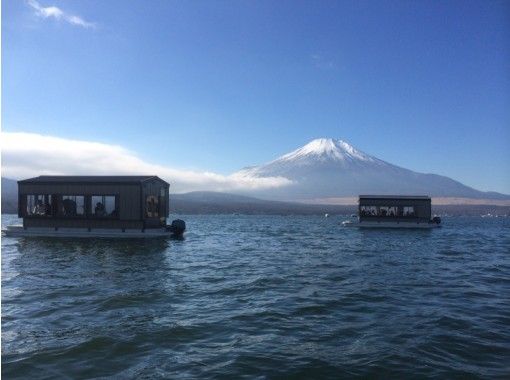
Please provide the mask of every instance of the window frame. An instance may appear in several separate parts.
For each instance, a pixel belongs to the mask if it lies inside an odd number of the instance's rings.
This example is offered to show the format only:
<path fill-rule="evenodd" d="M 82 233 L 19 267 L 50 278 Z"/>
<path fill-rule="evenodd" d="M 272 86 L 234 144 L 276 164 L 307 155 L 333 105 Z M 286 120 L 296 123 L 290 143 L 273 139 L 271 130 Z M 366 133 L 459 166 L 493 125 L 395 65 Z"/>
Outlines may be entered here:
<path fill-rule="evenodd" d="M 402 206 L 402 217 L 407 218 L 415 218 L 417 217 L 415 207 L 413 206 Z M 405 213 L 406 209 L 411 209 L 412 211 L 412 215 L 406 215 Z"/>
<path fill-rule="evenodd" d="M 87 217 L 87 196 L 83 194 L 59 194 L 58 197 L 58 209 L 56 217 L 58 218 L 65 219 L 83 219 Z M 71 215 L 67 215 L 63 214 L 63 205 L 64 197 L 83 197 L 83 213 L 81 214 Z"/>
<path fill-rule="evenodd" d="M 377 217 L 378 210 L 378 206 L 372 205 L 362 205 L 360 206 L 360 210 L 359 212 L 361 217 Z M 375 212 L 375 214 L 372 214 L 372 212 Z"/>
<path fill-rule="evenodd" d="M 35 194 L 32 193 L 28 194 L 23 194 L 22 197 L 24 197 L 23 202 L 23 217 L 30 218 L 39 218 L 46 219 L 55 217 L 54 210 L 54 202 L 58 202 L 58 198 L 53 194 Z M 50 208 L 50 215 L 45 214 L 41 214 L 29 213 L 28 209 L 29 205 L 29 197 L 34 197 L 34 201 L 33 208 L 37 202 L 38 198 L 35 197 L 43 197 L 43 202 L 45 202 L 45 197 L 48 196 L 50 200 L 48 204 Z M 58 214 L 58 207 L 57 212 Z M 47 203 L 42 203 L 45 204 Z"/>
<path fill-rule="evenodd" d="M 91 219 L 97 219 L 101 220 L 106 219 L 119 219 L 120 217 L 119 204 L 119 194 L 92 194 L 88 195 L 88 210 L 87 217 Z M 107 214 L 103 216 L 95 215 L 94 210 L 94 206 L 92 200 L 93 197 L 114 197 L 115 202 L 114 200 L 115 207 L 114 205 L 114 210 L 118 210 L 117 211 L 116 215 Z"/>
<path fill-rule="evenodd" d="M 24 193 L 19 196 L 20 198 L 18 204 L 22 211 L 21 216 L 23 218 L 54 219 L 110 219 L 120 219 L 120 194 L 53 194 L 42 194 Z M 108 197 L 114 197 L 115 201 L 115 205 L 114 210 L 117 210 L 116 215 L 97 216 L 92 213 L 93 209 L 91 206 L 93 196 Z M 49 196 L 51 200 L 49 201 L 50 209 L 50 215 L 32 214 L 28 214 L 29 200 L 30 196 L 36 196 L 40 197 Z M 83 214 L 71 215 L 65 215 L 62 210 L 64 197 L 84 197 L 83 210 Z"/>
<path fill-rule="evenodd" d="M 160 217 L 160 208 L 159 210 L 160 204 L 160 200 L 159 196 L 151 194 L 149 194 L 145 196 L 144 209 L 144 218 L 147 219 L 159 219 Z M 149 213 L 148 202 L 149 198 L 155 200 L 154 207 L 155 207 L 155 211 L 149 211 L 151 212 L 150 216 Z M 158 213 L 155 216 L 154 213 Z"/>

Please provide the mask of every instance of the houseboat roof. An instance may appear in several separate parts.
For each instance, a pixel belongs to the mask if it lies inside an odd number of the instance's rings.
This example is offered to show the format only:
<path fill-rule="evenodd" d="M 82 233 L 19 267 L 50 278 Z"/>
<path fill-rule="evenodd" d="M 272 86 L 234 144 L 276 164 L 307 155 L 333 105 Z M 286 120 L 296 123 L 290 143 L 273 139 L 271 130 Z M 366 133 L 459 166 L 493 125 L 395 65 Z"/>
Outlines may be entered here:
<path fill-rule="evenodd" d="M 360 194 L 359 199 L 402 199 L 415 200 L 413 199 L 420 200 L 428 200 L 432 199 L 428 196 L 420 195 L 361 195 Z"/>
<path fill-rule="evenodd" d="M 49 176 L 45 175 L 18 181 L 18 183 L 25 184 L 60 184 L 64 183 L 69 184 L 121 184 L 140 184 L 146 181 L 155 179 L 168 184 L 168 183 L 157 176 L 153 175 L 139 176 L 70 176 Z"/>

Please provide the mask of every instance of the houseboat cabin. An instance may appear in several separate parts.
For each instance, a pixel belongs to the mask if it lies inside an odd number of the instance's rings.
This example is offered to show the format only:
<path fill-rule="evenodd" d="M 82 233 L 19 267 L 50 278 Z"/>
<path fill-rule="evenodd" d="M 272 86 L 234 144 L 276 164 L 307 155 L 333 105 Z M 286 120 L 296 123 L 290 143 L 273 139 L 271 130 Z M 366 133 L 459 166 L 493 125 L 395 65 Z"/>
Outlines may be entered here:
<path fill-rule="evenodd" d="M 175 221 L 168 227 L 166 221 L 169 214 L 169 184 L 156 176 L 40 176 L 35 178 L 18 181 L 18 216 L 23 219 L 23 230 L 25 234 L 80 236 L 86 235 L 113 236 L 134 236 L 182 234 L 184 230 L 184 221 Z"/>
<path fill-rule="evenodd" d="M 432 218 L 431 209 L 431 198 L 427 196 L 400 196 L 378 195 L 362 195 L 359 197 L 358 214 L 358 223 L 344 223 L 344 225 L 356 225 L 362 227 L 381 227 L 404 228 L 431 228 L 440 226 L 440 218 L 436 217 Z"/>

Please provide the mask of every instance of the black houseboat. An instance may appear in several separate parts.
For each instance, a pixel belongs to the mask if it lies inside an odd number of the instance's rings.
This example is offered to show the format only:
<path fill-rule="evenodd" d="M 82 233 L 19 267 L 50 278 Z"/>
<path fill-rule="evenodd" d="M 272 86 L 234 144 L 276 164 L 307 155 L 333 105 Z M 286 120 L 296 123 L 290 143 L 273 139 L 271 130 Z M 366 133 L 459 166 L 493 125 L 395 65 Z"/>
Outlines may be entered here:
<path fill-rule="evenodd" d="M 358 223 L 344 222 L 343 226 L 352 226 L 378 228 L 378 227 L 393 228 L 432 228 L 439 227 L 441 222 L 440 217 L 432 217 L 431 210 L 431 198 L 428 196 L 412 196 L 378 195 L 360 195 L 358 209 Z"/>
<path fill-rule="evenodd" d="M 169 226 L 166 221 L 169 214 L 169 184 L 156 176 L 40 176 L 35 178 L 18 181 L 18 216 L 23 219 L 23 226 L 9 226 L 6 231 L 6 235 L 29 236 L 73 236 L 138 237 L 180 235 L 184 232 L 185 226 L 184 221 L 176 220 Z"/>

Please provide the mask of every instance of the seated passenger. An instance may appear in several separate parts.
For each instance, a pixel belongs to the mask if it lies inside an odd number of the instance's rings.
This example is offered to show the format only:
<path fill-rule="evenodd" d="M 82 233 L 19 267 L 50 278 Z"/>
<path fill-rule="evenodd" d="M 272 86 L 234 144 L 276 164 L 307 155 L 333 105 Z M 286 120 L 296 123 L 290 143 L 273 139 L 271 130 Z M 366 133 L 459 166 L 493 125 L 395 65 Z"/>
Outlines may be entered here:
<path fill-rule="evenodd" d="M 35 205 L 33 210 L 33 214 L 38 215 L 45 215 L 46 209 L 42 201 L 43 200 L 37 200 L 36 205 Z"/>
<path fill-rule="evenodd" d="M 104 205 L 100 202 L 97 202 L 96 204 L 95 211 L 95 215 L 98 216 L 105 216 L 106 213 Z"/>
<path fill-rule="evenodd" d="M 62 201 L 63 207 L 63 211 L 65 216 L 76 216 L 77 214 L 77 207 L 76 202 L 71 199 L 65 199 Z"/>
<path fill-rule="evenodd" d="M 52 215 L 52 208 L 50 204 L 48 203 L 46 203 L 45 206 L 45 215 L 50 216 Z"/>

